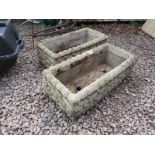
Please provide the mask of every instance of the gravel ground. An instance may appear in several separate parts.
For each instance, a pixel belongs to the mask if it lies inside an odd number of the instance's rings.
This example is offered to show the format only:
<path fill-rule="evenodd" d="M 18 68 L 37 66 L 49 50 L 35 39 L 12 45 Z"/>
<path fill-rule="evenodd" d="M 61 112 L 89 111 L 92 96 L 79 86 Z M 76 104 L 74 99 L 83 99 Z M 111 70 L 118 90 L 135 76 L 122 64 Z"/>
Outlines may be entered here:
<path fill-rule="evenodd" d="M 155 40 L 146 34 L 143 33 L 140 29 L 142 25 L 132 24 L 96 24 L 92 25 L 82 25 L 82 27 L 87 26 L 103 32 L 109 36 L 108 42 L 125 49 L 136 55 L 138 59 L 131 75 L 126 79 L 106 97 L 102 101 L 102 102 L 92 109 L 88 111 L 83 115 L 75 120 L 68 118 L 64 112 L 62 112 L 58 106 L 50 102 L 48 97 L 44 90 L 42 83 L 42 72 L 44 68 L 39 64 L 37 50 L 32 48 L 32 41 L 30 37 L 25 37 L 25 46 L 20 53 L 17 63 L 9 71 L 3 75 L 0 75 L 0 134 L 26 134 L 24 135 L 33 134 L 155 134 Z M 29 25 L 23 26 L 23 33 L 26 34 L 31 30 Z M 36 42 L 42 38 L 37 38 Z"/>

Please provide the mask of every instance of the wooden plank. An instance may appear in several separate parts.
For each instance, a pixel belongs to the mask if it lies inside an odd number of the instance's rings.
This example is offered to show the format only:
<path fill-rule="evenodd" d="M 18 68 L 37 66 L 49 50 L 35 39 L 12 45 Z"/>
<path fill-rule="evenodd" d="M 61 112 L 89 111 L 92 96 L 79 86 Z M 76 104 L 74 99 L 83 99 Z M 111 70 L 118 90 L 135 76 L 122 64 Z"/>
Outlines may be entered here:
<path fill-rule="evenodd" d="M 155 38 L 155 19 L 150 19 L 146 21 L 142 27 L 142 30 L 146 33 L 150 35 Z"/>

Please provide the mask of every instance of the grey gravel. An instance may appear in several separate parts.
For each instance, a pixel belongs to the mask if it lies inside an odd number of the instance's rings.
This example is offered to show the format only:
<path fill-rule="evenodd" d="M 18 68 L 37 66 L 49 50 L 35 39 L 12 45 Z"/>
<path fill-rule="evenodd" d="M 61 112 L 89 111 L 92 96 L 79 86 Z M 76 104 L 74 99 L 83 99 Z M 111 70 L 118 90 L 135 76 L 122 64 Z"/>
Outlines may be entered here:
<path fill-rule="evenodd" d="M 85 114 L 75 120 L 68 118 L 65 113 L 61 111 L 59 107 L 50 101 L 47 95 L 44 91 L 44 88 L 42 82 L 42 72 L 44 67 L 40 65 L 38 58 L 37 50 L 32 48 L 32 40 L 29 36 L 25 37 L 25 46 L 21 52 L 16 64 L 8 72 L 3 75 L 0 75 L 0 134 L 22 134 L 26 135 L 33 134 L 39 135 L 49 134 L 53 135 L 54 134 L 109 134 L 155 134 L 155 40 L 146 34 L 143 33 L 140 29 L 142 25 L 138 24 L 95 24 L 91 25 L 83 25 L 82 27 L 88 26 L 109 35 L 108 42 L 125 49 L 136 55 L 138 59 L 131 75 L 126 79 L 120 85 L 101 101 L 102 102 L 92 109 L 87 111 Z M 31 31 L 31 25 L 25 25 L 22 29 L 22 34 L 29 34 Z M 34 43 L 36 43 L 43 38 L 36 38 Z M 81 29 L 81 26 L 76 27 Z"/>

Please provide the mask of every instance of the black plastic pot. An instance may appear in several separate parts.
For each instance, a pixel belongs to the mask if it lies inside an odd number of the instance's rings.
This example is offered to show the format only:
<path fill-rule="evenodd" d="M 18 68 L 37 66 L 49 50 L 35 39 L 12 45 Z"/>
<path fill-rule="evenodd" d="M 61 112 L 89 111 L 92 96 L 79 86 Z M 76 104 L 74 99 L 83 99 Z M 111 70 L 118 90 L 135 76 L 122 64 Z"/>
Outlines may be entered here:
<path fill-rule="evenodd" d="M 17 59 L 19 52 L 23 45 L 23 41 L 21 41 L 18 33 L 16 29 L 13 24 L 12 24 L 10 20 L 6 20 L 8 21 L 1 21 L 0 24 L 0 72 L 4 72 L 5 71 L 15 63 Z"/>

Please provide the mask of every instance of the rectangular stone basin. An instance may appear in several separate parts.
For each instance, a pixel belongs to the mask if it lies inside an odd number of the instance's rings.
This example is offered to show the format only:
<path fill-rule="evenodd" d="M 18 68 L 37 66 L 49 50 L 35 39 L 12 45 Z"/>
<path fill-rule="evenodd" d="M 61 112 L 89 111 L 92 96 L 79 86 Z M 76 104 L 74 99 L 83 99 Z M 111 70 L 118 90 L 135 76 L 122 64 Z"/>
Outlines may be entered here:
<path fill-rule="evenodd" d="M 83 113 L 88 109 L 96 104 L 106 95 L 121 82 L 124 78 L 128 76 L 135 62 L 135 56 L 128 52 L 124 50 L 109 44 L 105 43 L 106 44 L 100 45 L 100 46 L 85 52 L 59 64 L 50 67 L 50 68 L 43 71 L 45 88 L 50 98 L 58 104 L 69 116 L 74 117 L 78 116 Z"/>
<path fill-rule="evenodd" d="M 68 33 L 47 39 L 43 40 L 42 42 L 38 44 L 38 49 L 40 60 L 40 62 L 46 67 L 50 67 L 48 66 L 54 65 L 61 62 L 66 60 L 67 59 L 82 53 L 83 52 L 89 49 L 97 46 L 106 42 L 107 36 L 102 33 L 95 30 L 93 30 L 89 28 L 84 28 L 82 29 Z"/>

